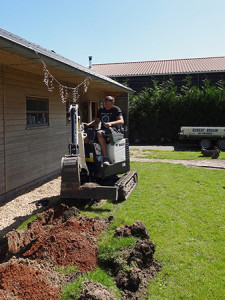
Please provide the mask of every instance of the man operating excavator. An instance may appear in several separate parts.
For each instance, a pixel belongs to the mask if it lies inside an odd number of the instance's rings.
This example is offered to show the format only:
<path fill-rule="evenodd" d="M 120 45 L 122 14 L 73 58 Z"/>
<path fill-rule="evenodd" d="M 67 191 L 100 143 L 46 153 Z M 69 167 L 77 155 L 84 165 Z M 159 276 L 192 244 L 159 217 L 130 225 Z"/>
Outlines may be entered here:
<path fill-rule="evenodd" d="M 61 161 L 61 197 L 73 199 L 93 199 L 91 200 L 107 199 L 115 201 L 122 201 L 128 198 L 132 191 L 137 186 L 138 180 L 137 171 L 130 171 L 129 141 L 124 135 L 121 127 L 124 123 L 123 117 L 120 108 L 114 105 L 115 99 L 111 96 L 107 96 L 105 99 L 104 107 L 99 109 L 95 118 L 92 122 L 84 124 L 79 122 L 80 118 L 78 114 L 79 104 L 72 104 L 70 108 L 71 128 L 71 141 L 68 146 L 69 153 L 64 156 Z M 90 127 L 85 130 L 84 127 Z"/>
<path fill-rule="evenodd" d="M 97 115 L 93 121 L 89 123 L 84 123 L 84 126 L 87 127 L 93 126 L 97 128 L 98 128 L 100 121 L 101 123 L 101 129 L 97 131 L 97 135 L 98 141 L 100 145 L 103 157 L 103 161 L 104 165 L 108 165 L 110 164 L 109 159 L 107 154 L 106 141 L 107 136 L 108 138 L 109 132 L 109 127 L 113 127 L 116 131 L 120 126 L 124 124 L 124 121 L 121 110 L 119 107 L 114 105 L 115 101 L 115 98 L 111 96 L 106 96 L 104 104 L 104 107 L 98 109 Z"/>

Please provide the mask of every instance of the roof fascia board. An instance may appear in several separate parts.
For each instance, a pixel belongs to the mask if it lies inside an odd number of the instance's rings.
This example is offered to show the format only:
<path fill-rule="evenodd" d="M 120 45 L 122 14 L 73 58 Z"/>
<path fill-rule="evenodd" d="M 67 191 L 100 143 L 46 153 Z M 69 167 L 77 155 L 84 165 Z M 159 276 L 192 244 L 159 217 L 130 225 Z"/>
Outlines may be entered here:
<path fill-rule="evenodd" d="M 116 78 L 133 77 L 143 77 L 156 76 L 160 76 L 177 75 L 181 75 L 200 74 L 204 74 L 217 73 L 221 73 L 225 72 L 225 70 L 221 70 L 217 71 L 218 70 L 214 71 L 206 71 L 192 72 L 188 72 L 172 73 L 163 73 L 157 74 L 159 73 L 153 74 L 146 74 L 130 75 L 107 75 L 112 78 Z"/>
<path fill-rule="evenodd" d="M 25 58 L 38 61 L 41 57 L 46 65 L 56 68 L 61 69 L 65 71 L 77 74 L 81 76 L 90 76 L 92 80 L 96 80 L 109 85 L 116 87 L 120 90 L 133 93 L 133 90 L 113 80 L 109 77 L 97 73 L 87 68 L 77 64 L 76 63 L 65 58 L 55 53 L 51 53 L 51 51 L 40 48 L 33 49 L 31 42 L 28 46 L 16 42 L 11 39 L 8 39 L 0 35 L 0 49 L 4 50 L 4 49 L 10 52 L 15 54 L 20 55 Z M 36 57 L 38 53 L 40 57 Z"/>

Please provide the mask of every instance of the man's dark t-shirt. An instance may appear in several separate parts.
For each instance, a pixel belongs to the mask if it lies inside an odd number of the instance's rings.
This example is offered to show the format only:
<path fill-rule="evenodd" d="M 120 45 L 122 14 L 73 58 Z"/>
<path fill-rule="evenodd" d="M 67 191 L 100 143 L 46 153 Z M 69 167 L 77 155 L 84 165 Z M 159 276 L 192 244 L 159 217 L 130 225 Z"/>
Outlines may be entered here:
<path fill-rule="evenodd" d="M 104 129 L 104 123 L 116 121 L 118 116 L 121 116 L 122 114 L 121 109 L 117 106 L 113 106 L 110 110 L 106 110 L 105 107 L 99 109 L 97 113 L 97 118 L 99 118 L 101 122 L 101 129 Z"/>

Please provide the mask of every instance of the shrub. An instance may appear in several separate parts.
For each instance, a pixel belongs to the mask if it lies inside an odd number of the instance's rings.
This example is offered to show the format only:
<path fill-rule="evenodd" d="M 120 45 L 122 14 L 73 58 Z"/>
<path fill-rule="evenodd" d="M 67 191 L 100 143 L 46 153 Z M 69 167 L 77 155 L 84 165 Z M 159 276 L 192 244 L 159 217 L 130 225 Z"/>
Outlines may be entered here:
<path fill-rule="evenodd" d="M 153 80 L 153 88 L 146 88 L 138 94 L 131 95 L 130 100 L 130 108 L 129 112 L 130 116 L 130 141 L 133 142 L 137 139 L 139 142 L 176 141 L 178 138 L 178 133 L 181 126 L 225 126 L 224 112 L 225 110 L 225 81 L 219 81 L 216 85 L 212 86 L 209 80 L 205 80 L 200 88 L 192 85 L 191 78 L 187 77 L 179 90 L 172 79 L 159 84 L 157 81 Z"/>

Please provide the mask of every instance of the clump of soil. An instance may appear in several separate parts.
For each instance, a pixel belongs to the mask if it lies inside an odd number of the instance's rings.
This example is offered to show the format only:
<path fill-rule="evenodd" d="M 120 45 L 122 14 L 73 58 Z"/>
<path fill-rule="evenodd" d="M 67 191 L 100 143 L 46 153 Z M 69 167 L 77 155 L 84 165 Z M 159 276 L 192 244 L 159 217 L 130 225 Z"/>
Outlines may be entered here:
<path fill-rule="evenodd" d="M 152 241 L 146 240 L 142 240 L 144 241 L 137 241 L 133 250 L 131 251 L 130 256 L 128 260 L 129 264 L 133 263 L 132 262 L 139 268 L 143 269 L 151 266 L 153 261 L 153 256 L 155 252 L 155 246 Z"/>
<path fill-rule="evenodd" d="M 148 240 L 144 240 L 142 241 L 137 241 L 134 249 L 130 251 L 130 254 L 127 260 L 127 269 L 121 268 L 116 275 L 115 279 L 117 285 L 122 291 L 122 295 L 127 299 L 137 299 L 142 296 L 146 295 L 146 291 L 148 284 L 154 277 L 157 272 L 159 272 L 162 266 L 153 258 L 154 251 L 153 248 L 155 248 L 154 244 Z"/>
<path fill-rule="evenodd" d="M 116 229 L 115 232 L 114 236 L 117 237 L 127 237 L 132 235 L 133 236 L 138 237 L 142 239 L 146 239 L 150 238 L 150 236 L 145 226 L 140 221 L 136 221 L 134 224 L 130 225 L 123 225 Z"/>
<path fill-rule="evenodd" d="M 86 299 L 93 300 L 116 300 L 116 299 L 113 294 L 109 292 L 107 288 L 103 285 L 99 283 L 94 282 L 90 280 L 91 281 L 83 282 L 82 285 L 83 290 L 78 299 L 79 300 L 88 300 Z"/>

